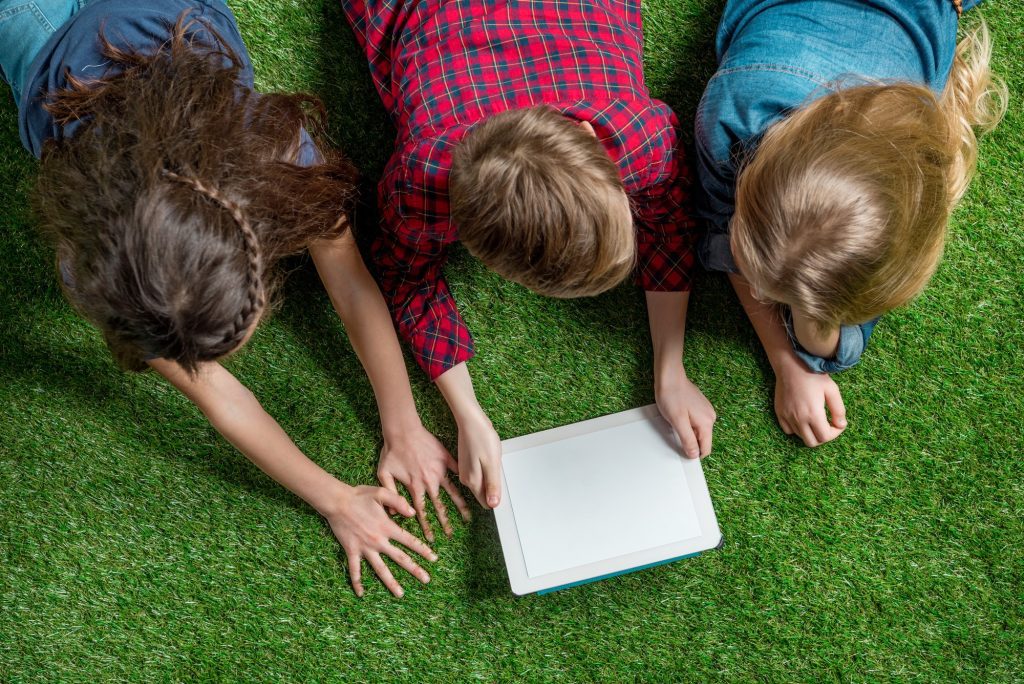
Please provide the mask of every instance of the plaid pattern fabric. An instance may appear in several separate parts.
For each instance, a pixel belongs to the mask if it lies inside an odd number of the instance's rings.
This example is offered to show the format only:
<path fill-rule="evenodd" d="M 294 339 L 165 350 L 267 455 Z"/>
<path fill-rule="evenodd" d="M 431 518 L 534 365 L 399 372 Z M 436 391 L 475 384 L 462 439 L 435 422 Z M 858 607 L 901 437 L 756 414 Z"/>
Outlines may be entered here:
<path fill-rule="evenodd" d="M 458 240 L 457 227 L 450 221 L 447 184 L 452 149 L 475 123 L 506 110 L 546 104 L 575 119 L 588 121 L 618 167 L 633 206 L 638 238 L 637 283 L 646 290 L 687 291 L 694 266 L 695 226 L 689 206 L 690 173 L 682 153 L 678 120 L 668 106 L 650 97 L 642 73 L 643 42 L 639 1 L 625 0 L 342 0 L 343 8 L 368 59 L 374 83 L 398 131 L 395 149 L 378 187 L 383 229 L 371 247 L 371 263 L 400 333 L 431 380 L 473 355 L 473 341 L 441 272 L 449 246 Z"/>

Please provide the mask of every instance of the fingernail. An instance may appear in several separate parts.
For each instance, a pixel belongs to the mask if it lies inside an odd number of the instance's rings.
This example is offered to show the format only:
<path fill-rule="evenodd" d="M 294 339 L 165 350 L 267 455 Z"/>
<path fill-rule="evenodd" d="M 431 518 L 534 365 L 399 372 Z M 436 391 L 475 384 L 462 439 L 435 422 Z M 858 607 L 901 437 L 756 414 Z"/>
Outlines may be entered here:
<path fill-rule="evenodd" d="M 432 562 L 438 560 L 438 555 L 437 557 L 436 553 L 431 553 L 429 557 L 429 558 Z"/>
<path fill-rule="evenodd" d="M 430 575 L 424 572 L 421 577 L 421 581 L 424 583 L 429 583 L 431 578 L 430 579 Z"/>
<path fill-rule="evenodd" d="M 494 507 L 499 504 L 498 503 L 498 498 L 495 496 L 488 496 L 487 501 L 488 505 L 493 508 Z"/>
<path fill-rule="evenodd" d="M 695 458 L 699 455 L 699 451 L 695 449 L 693 449 L 688 451 L 688 456 L 691 458 Z"/>
<path fill-rule="evenodd" d="M 404 590 L 400 589 L 399 589 L 396 595 L 397 598 L 403 598 L 404 596 Z"/>

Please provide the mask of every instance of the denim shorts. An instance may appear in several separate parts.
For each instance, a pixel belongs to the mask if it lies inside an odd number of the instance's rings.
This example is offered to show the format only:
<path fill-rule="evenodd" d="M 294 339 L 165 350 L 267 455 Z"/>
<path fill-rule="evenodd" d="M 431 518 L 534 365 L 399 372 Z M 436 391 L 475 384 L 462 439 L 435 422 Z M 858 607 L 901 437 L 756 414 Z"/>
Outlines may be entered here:
<path fill-rule="evenodd" d="M 27 72 L 37 54 L 51 36 L 76 13 L 88 4 L 91 0 L 0 0 L 0 66 L 4 78 L 12 88 L 16 103 L 20 103 L 22 90 L 28 77 Z"/>

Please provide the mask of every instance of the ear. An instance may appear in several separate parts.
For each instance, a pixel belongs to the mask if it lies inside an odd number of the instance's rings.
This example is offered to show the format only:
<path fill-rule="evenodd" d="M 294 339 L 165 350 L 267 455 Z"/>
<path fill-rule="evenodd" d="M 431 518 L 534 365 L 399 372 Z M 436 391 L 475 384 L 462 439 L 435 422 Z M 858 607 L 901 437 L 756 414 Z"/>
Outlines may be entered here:
<path fill-rule="evenodd" d="M 583 120 L 579 122 L 579 127 L 590 135 L 596 138 L 596 133 L 592 125 L 589 121 Z"/>

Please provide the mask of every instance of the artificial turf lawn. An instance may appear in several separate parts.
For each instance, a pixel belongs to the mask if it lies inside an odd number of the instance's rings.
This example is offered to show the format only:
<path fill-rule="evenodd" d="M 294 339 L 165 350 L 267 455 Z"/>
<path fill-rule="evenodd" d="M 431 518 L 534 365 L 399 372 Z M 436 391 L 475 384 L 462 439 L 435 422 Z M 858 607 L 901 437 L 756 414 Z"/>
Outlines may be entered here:
<path fill-rule="evenodd" d="M 771 410 L 773 379 L 757 343 L 723 278 L 704 276 L 694 294 L 688 334 L 687 367 L 721 415 L 705 471 L 727 544 L 705 556 L 543 597 L 510 595 L 492 516 L 482 513 L 440 543 L 429 588 L 401 576 L 408 594 L 399 602 L 367 576 L 368 596 L 357 600 L 350 590 L 340 547 L 314 512 L 260 473 L 215 433 L 193 407 L 157 376 L 122 374 L 111 362 L 98 333 L 74 314 L 57 289 L 50 253 L 33 231 L 26 205 L 36 163 L 18 144 L 14 104 L 6 97 L 0 107 L 0 407 L 0 681 L 131 679 L 344 680 L 837 680 L 1020 681 L 1024 670 L 1024 480 L 1022 470 L 1024 267 L 1024 117 L 1015 103 L 1001 128 L 982 144 L 979 176 L 955 217 L 944 263 L 924 297 L 881 322 L 862 366 L 839 376 L 851 425 L 835 443 L 810 451 L 780 433 Z M 505 438 L 651 402 L 649 343 L 641 294 L 628 286 L 596 299 L 568 302 L 534 297 L 457 251 L 447 272 L 479 347 L 471 366 L 481 402 Z M 381 438 L 371 391 L 310 264 L 297 261 L 279 312 L 230 365 L 310 456 L 348 482 L 371 483 Z M 371 187 L 389 151 L 392 134 L 336 0 L 233 1 L 262 89 L 310 89 L 327 99 L 334 139 L 357 161 Z M 701 87 L 713 68 L 712 38 L 721 1 L 657 0 L 645 5 L 649 84 L 690 125 Z M 1022 92 L 1024 7 L 990 0 L 983 6 L 995 37 L 995 68 Z M 424 420 L 454 449 L 454 429 L 438 395 L 414 368 L 414 388 Z M 360 208 L 359 222 L 372 223 L 373 209 Z"/>

